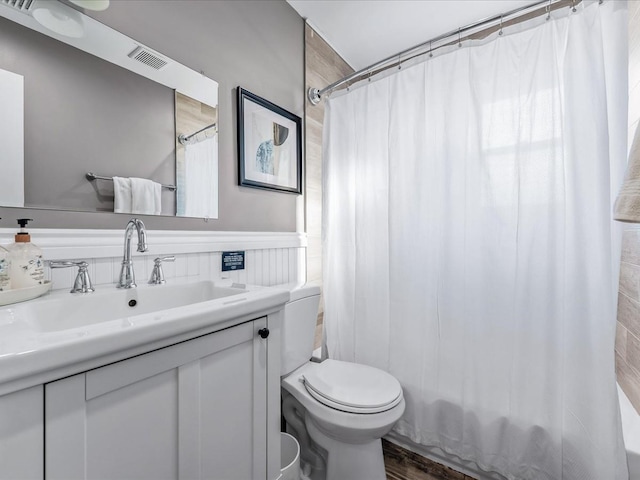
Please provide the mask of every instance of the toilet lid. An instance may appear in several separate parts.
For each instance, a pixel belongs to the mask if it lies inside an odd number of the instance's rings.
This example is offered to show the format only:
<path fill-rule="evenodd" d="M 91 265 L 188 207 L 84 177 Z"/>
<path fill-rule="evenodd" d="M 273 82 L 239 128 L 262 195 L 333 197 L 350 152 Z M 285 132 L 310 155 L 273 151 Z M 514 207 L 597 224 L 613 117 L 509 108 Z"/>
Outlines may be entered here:
<path fill-rule="evenodd" d="M 386 372 L 369 366 L 328 359 L 322 362 L 310 372 L 306 372 L 304 376 L 304 384 L 310 394 L 320 402 L 332 408 L 353 413 L 377 413 L 389 410 L 402 401 L 402 389 L 397 379 Z"/>

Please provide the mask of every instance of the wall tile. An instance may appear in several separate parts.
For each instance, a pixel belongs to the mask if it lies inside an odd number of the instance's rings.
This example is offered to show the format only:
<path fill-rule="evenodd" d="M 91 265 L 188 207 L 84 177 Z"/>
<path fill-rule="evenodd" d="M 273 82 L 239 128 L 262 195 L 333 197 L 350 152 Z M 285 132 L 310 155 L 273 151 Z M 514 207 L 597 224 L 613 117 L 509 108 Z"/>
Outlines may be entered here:
<path fill-rule="evenodd" d="M 634 300 L 640 300 L 640 266 L 624 262 L 622 262 L 620 266 L 620 278 L 619 291 Z"/>
<path fill-rule="evenodd" d="M 618 300 L 618 321 L 622 323 L 628 330 L 640 338 L 640 303 L 637 302 L 631 299 L 622 293 L 619 293 Z"/>
<path fill-rule="evenodd" d="M 635 373 L 635 375 L 640 381 L 640 339 L 631 333 L 627 331 L 627 337 L 625 357 L 623 357 L 627 364 L 632 368 Z"/>
<path fill-rule="evenodd" d="M 620 355 L 622 359 L 626 361 L 627 341 L 628 330 L 619 322 L 616 322 L 616 328 L 615 349 L 616 353 Z"/>
<path fill-rule="evenodd" d="M 629 125 L 627 132 L 627 151 L 630 151 L 632 145 L 636 130 L 637 129 L 640 122 L 637 119 L 633 124 Z"/>
<path fill-rule="evenodd" d="M 640 413 L 640 375 L 625 362 L 620 356 L 616 354 L 616 369 L 618 382 L 625 393 L 638 413 Z"/>
<path fill-rule="evenodd" d="M 308 99 L 305 103 L 305 145 L 306 149 L 305 188 L 305 205 L 306 233 L 321 238 L 322 206 L 322 130 L 324 118 L 324 105 L 322 101 L 316 106 L 311 105 Z M 307 87 L 312 86 L 320 88 L 355 72 L 309 25 L 305 25 L 305 80 Z M 321 267 L 322 247 L 321 241 L 309 243 L 307 250 L 307 280 L 322 287 Z"/>
<path fill-rule="evenodd" d="M 629 109 L 628 114 L 630 119 L 636 119 L 640 118 L 640 88 L 638 88 L 638 84 L 634 85 L 630 85 L 629 98 Z M 630 68 L 634 68 L 634 70 L 637 70 L 637 64 L 632 67 L 630 64 Z"/>
<path fill-rule="evenodd" d="M 640 265 L 640 229 L 636 228 L 629 228 L 623 232 L 622 253 L 622 261 L 628 263 L 636 265 Z"/>

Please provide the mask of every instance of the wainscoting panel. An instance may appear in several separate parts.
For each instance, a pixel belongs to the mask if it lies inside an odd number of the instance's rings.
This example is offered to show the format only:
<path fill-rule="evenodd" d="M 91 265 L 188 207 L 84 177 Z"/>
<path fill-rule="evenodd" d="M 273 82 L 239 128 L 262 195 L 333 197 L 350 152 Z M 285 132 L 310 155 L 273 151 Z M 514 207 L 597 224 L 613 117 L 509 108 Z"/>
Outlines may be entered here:
<path fill-rule="evenodd" d="M 147 231 L 147 240 L 149 251 L 145 253 L 134 252 L 138 242 L 135 235 L 132 239 L 132 255 L 137 284 L 147 283 L 152 271 L 154 258 L 163 255 L 175 255 L 175 262 L 165 262 L 163 266 L 165 277 L 168 282 L 174 279 L 209 280 L 230 279 L 236 283 L 269 286 L 286 283 L 304 283 L 305 277 L 306 235 L 297 233 L 265 232 L 179 232 Z M 89 263 L 90 276 L 95 287 L 113 285 L 117 282 L 123 257 L 124 231 L 84 230 L 35 230 L 30 231 L 34 243 L 42 248 L 45 260 L 83 260 Z M 45 270 L 46 279 L 53 281 L 53 290 L 72 288 L 76 272 L 75 268 L 51 269 L 47 266 Z M 245 250 L 245 270 L 222 272 L 222 251 Z M 0 229 L 0 244 L 9 244 L 13 239 L 13 229 Z"/>

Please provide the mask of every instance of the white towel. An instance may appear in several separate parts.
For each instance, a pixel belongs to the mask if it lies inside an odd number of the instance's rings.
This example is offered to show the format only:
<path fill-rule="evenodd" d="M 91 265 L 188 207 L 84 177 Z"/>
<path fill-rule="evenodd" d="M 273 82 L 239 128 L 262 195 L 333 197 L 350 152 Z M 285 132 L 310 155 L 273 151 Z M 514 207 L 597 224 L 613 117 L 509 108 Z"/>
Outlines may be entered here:
<path fill-rule="evenodd" d="M 113 177 L 114 187 L 114 213 L 131 213 L 132 206 L 131 204 L 132 200 L 131 183 L 130 179 L 126 177 Z"/>
<path fill-rule="evenodd" d="M 137 178 L 130 178 L 131 184 L 131 213 L 140 214 L 150 214 L 159 215 L 161 212 L 161 184 L 152 181 L 147 179 Z"/>

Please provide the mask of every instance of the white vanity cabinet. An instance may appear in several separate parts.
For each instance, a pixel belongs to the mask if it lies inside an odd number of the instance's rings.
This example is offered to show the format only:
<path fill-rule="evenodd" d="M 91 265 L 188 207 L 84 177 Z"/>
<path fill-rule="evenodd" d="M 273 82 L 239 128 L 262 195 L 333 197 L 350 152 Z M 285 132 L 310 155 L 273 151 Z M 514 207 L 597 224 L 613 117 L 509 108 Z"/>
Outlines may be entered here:
<path fill-rule="evenodd" d="M 280 475 L 280 389 L 281 323 L 289 291 L 257 287 L 241 288 L 219 286 L 212 282 L 189 282 L 168 286 L 140 286 L 134 291 L 119 289 L 106 290 L 87 296 L 70 296 L 66 291 L 0 310 L 0 480 L 167 480 L 277 480 Z"/>
<path fill-rule="evenodd" d="M 46 480 L 97 479 L 212 479 L 229 480 L 267 479 L 267 341 L 257 333 L 268 324 L 264 317 L 259 319 L 49 383 L 45 385 L 45 476 Z"/>
<path fill-rule="evenodd" d="M 43 465 L 44 458 L 43 443 L 44 428 L 43 421 L 43 385 L 38 385 L 33 387 L 21 390 L 0 396 L 0 480 L 37 480 L 42 479 L 44 470 Z"/>

